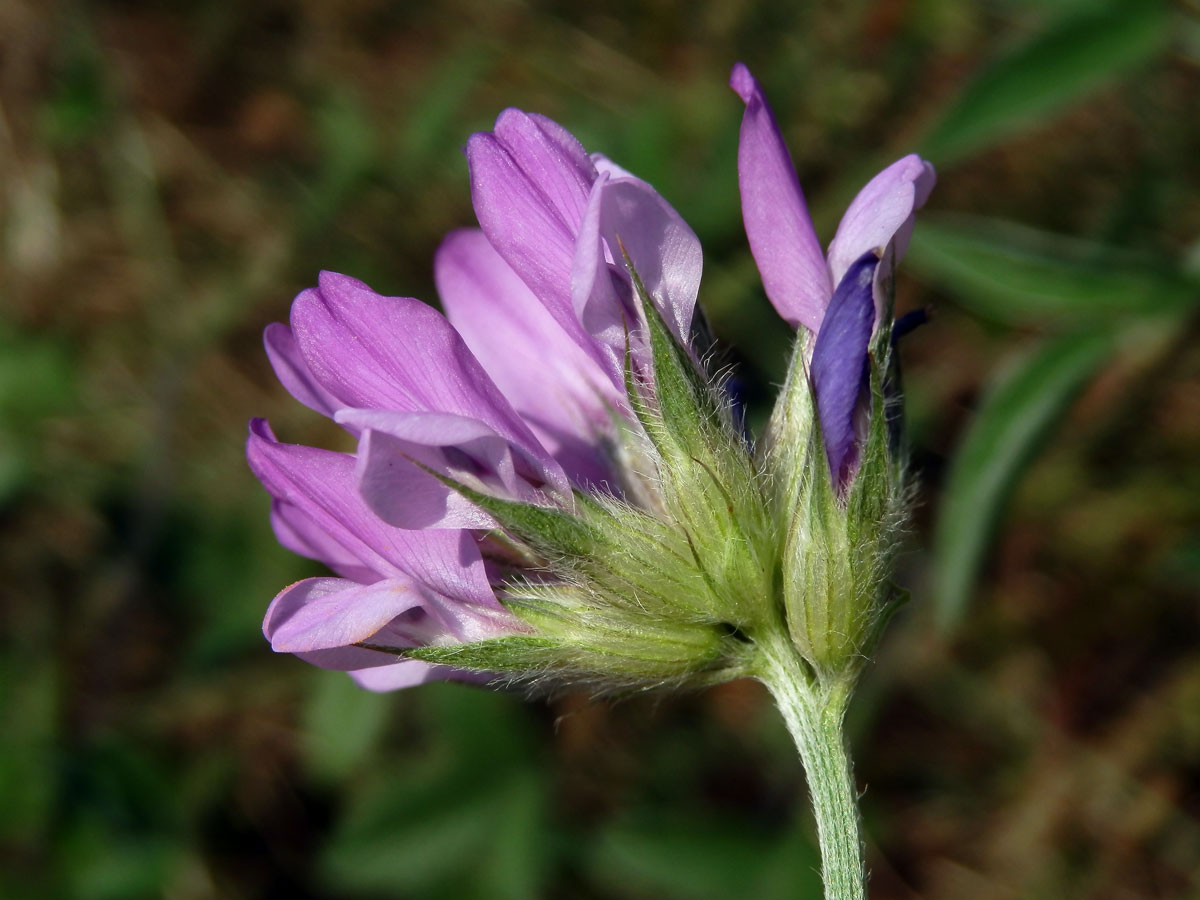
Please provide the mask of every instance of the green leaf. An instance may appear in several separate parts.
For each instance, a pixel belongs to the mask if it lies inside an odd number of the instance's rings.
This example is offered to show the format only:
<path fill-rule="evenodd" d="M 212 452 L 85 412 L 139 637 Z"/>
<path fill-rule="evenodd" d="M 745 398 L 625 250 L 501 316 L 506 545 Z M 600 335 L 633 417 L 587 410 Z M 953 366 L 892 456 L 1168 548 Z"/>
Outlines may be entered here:
<path fill-rule="evenodd" d="M 544 764 L 532 735 L 529 711 L 517 698 L 470 690 L 460 685 L 428 684 L 409 710 L 409 719 L 425 736 L 425 742 L 414 742 L 407 757 L 363 772 L 367 776 L 350 795 L 344 814 L 319 855 L 318 874 L 336 897 L 419 897 L 431 900 L 503 900 L 540 896 L 552 845 L 546 824 L 546 782 L 541 776 Z"/>
<path fill-rule="evenodd" d="M 740 823 L 676 816 L 649 815 L 610 825 L 593 844 L 589 864 L 599 883 L 609 885 L 622 896 L 653 896 L 673 900 L 724 900 L 731 897 L 760 900 L 819 898 L 822 894 L 819 876 L 819 858 L 811 845 L 797 840 L 798 834 L 789 834 L 783 842 Z"/>
<path fill-rule="evenodd" d="M 987 394 L 951 465 L 934 539 L 935 569 L 934 610 L 940 629 L 952 630 L 964 616 L 978 570 L 994 527 L 1024 470 L 1076 395 L 1109 354 L 1113 343 L 1107 333 L 1070 334 L 1043 344 L 1008 371 Z"/>
<path fill-rule="evenodd" d="M 962 92 L 921 148 L 921 154 L 941 165 L 963 157 L 1037 123 L 1162 51 L 1166 44 L 1170 19 L 1167 5 L 1153 0 L 1127 0 L 1060 20 L 1022 46 L 987 67 Z"/>
<path fill-rule="evenodd" d="M 312 687 L 304 715 L 303 748 L 308 768 L 319 781 L 332 784 L 348 777 L 361 767 L 378 745 L 392 705 L 388 698 L 363 690 L 347 677 L 330 677 L 326 671 L 317 670 L 310 679 Z"/>
<path fill-rule="evenodd" d="M 1010 222 L 971 216 L 926 216 L 915 231 L 905 264 L 913 273 L 950 291 L 956 301 L 980 316 L 1006 324 L 1095 324 L 1100 320 L 1135 315 L 1147 316 L 1167 314 L 1200 302 L 1200 285 L 1185 276 L 1175 265 L 1165 265 L 1108 245 L 1048 233 Z"/>

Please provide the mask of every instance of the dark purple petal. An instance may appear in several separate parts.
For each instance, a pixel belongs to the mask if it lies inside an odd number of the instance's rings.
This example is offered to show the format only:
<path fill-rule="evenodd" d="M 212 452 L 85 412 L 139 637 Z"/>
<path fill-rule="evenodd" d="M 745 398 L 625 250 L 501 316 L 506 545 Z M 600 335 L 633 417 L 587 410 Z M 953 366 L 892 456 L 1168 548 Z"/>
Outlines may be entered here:
<path fill-rule="evenodd" d="M 819 419 L 833 482 L 839 492 L 844 491 L 852 476 L 858 461 L 855 427 L 855 414 L 864 391 L 867 375 L 867 353 L 875 318 L 873 284 L 879 258 L 868 252 L 852 264 L 835 291 L 817 337 L 810 368 Z"/>
<path fill-rule="evenodd" d="M 577 484 L 597 484 L 612 477 L 598 444 L 611 429 L 612 412 L 625 406 L 623 385 L 600 364 L 594 345 L 585 350 L 569 336 L 478 230 L 466 229 L 450 233 L 435 256 L 435 279 L 448 318 L 478 360 L 543 445 Z"/>
<path fill-rule="evenodd" d="M 357 473 L 359 490 L 373 511 L 384 520 L 402 528 L 491 528 L 495 524 L 487 514 L 414 463 L 418 464 L 487 494 L 546 505 L 570 504 L 570 485 L 561 468 L 543 451 L 537 456 L 501 436 L 478 420 L 447 414 L 346 409 L 338 413 L 336 421 L 361 431 Z"/>
<path fill-rule="evenodd" d="M 365 581 L 380 578 L 412 577 L 439 593 L 480 605 L 497 606 L 474 538 L 466 532 L 437 531 L 419 532 L 389 526 L 375 515 L 359 493 L 354 456 L 303 446 L 277 443 L 263 420 L 254 420 L 246 447 L 251 469 L 276 501 L 276 533 L 282 525 L 286 546 L 299 545 L 343 575 Z M 364 572 L 374 573 L 374 578 L 364 577 Z"/>
<path fill-rule="evenodd" d="M 770 108 L 756 80 L 741 62 L 732 70 L 730 85 L 746 104 L 741 130 L 738 157 L 738 174 L 745 231 L 766 292 L 779 314 L 794 327 L 801 325 L 817 333 L 832 293 L 830 275 L 790 156 Z"/>

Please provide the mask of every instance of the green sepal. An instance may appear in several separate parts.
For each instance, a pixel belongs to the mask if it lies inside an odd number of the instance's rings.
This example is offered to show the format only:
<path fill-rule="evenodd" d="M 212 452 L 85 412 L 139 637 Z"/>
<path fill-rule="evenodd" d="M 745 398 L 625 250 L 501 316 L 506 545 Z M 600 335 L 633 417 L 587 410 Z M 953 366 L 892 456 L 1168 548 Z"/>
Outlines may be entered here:
<path fill-rule="evenodd" d="M 558 645 L 553 641 L 539 637 L 523 636 L 510 636 L 469 643 L 440 646 L 425 646 L 403 649 L 399 651 L 405 657 L 433 664 L 445 665 L 464 670 L 520 676 L 543 669 L 553 662 L 559 650 Z"/>
<path fill-rule="evenodd" d="M 654 397 L 657 404 L 657 415 L 647 407 L 633 377 L 631 355 L 626 351 L 626 386 L 630 397 L 634 399 L 635 411 L 660 453 L 682 452 L 690 456 L 709 457 L 714 452 L 714 430 L 732 430 L 727 405 L 722 403 L 707 379 L 685 348 L 678 343 L 627 255 L 625 261 L 639 306 L 646 320 L 654 377 Z"/>
<path fill-rule="evenodd" d="M 584 558 L 595 552 L 598 542 L 598 535 L 584 520 L 564 510 L 498 498 L 479 492 L 414 460 L 413 463 L 444 484 L 491 515 L 503 528 L 538 552 L 545 555 Z M 584 504 L 591 510 L 596 506 L 580 492 L 575 492 L 576 501 Z"/>

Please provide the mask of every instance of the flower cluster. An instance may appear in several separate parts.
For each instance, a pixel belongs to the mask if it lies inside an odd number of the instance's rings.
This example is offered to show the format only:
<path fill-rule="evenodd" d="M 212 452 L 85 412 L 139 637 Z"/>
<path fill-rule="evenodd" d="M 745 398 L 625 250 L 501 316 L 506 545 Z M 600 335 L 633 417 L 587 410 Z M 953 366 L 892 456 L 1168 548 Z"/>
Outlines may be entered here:
<path fill-rule="evenodd" d="M 289 324 L 267 327 L 265 345 L 278 378 L 296 399 L 340 424 L 358 440 L 353 455 L 281 443 L 262 419 L 250 423 L 249 464 L 272 497 L 272 523 L 280 542 L 337 573 L 292 584 L 272 601 L 263 628 L 274 649 L 351 675 L 365 687 L 384 691 L 443 676 L 586 683 L 599 689 L 717 681 L 756 673 L 758 646 L 782 634 L 816 677 L 842 677 L 856 668 L 889 601 L 886 561 L 903 507 L 902 465 L 887 427 L 891 357 L 890 273 L 934 180 L 928 164 L 910 155 L 878 174 L 852 203 L 826 255 L 820 250 L 788 152 L 760 88 L 740 64 L 730 83 L 746 104 L 738 162 L 746 232 L 769 299 L 798 333 L 791 369 L 768 428 L 754 447 L 746 443 L 721 386 L 709 379 L 690 339 L 703 259 L 696 235 L 657 191 L 544 117 L 510 109 L 467 144 L 472 197 L 480 228 L 452 232 L 437 251 L 434 274 L 445 316 L 416 299 L 380 296 L 358 280 L 328 272 L 293 301 Z"/>

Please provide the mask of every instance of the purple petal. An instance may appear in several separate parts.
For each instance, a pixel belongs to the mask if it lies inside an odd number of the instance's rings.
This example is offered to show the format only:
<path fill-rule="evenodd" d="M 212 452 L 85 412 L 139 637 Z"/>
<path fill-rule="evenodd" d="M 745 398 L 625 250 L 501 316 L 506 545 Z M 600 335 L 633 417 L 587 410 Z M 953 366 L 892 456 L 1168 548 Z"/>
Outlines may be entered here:
<path fill-rule="evenodd" d="M 351 671 L 347 672 L 360 687 L 376 692 L 384 692 L 402 689 L 433 681 L 451 679 L 465 674 L 447 666 L 434 665 L 417 660 L 406 659 L 396 663 Z"/>
<path fill-rule="evenodd" d="M 867 352 L 875 317 L 873 290 L 874 275 L 880 259 L 868 252 L 853 264 L 835 291 L 816 341 L 810 368 L 819 419 L 833 482 L 839 493 L 845 490 L 857 464 L 855 417 L 867 378 Z"/>
<path fill-rule="evenodd" d="M 449 413 L 479 419 L 509 439 L 536 446 L 536 439 L 509 405 L 462 340 L 440 313 L 416 299 L 382 297 L 355 279 L 323 271 L 318 289 L 301 292 L 292 306 L 292 323 L 298 346 L 313 377 L 345 407 Z"/>
<path fill-rule="evenodd" d="M 361 560 L 324 530 L 298 506 L 273 498 L 270 517 L 271 524 L 277 539 L 282 546 L 294 553 L 321 562 L 344 578 L 363 583 L 377 580 L 382 576 L 379 572 L 363 564 Z"/>
<path fill-rule="evenodd" d="M 932 166 L 915 154 L 904 157 L 877 174 L 858 194 L 848 208 L 829 247 L 828 264 L 834 282 L 838 283 L 851 265 L 865 253 L 871 252 L 887 260 L 885 249 L 890 242 L 894 251 L 893 264 L 899 262 L 907 248 L 913 226 L 913 212 L 924 205 L 937 179 Z"/>
<path fill-rule="evenodd" d="M 341 404 L 314 379 L 302 357 L 291 329 L 281 323 L 272 323 L 264 330 L 264 345 L 271 364 L 279 380 L 293 397 L 306 406 L 330 418 Z"/>
<path fill-rule="evenodd" d="M 335 578 L 310 578 L 289 586 L 276 597 L 268 609 L 263 625 L 264 633 L 277 652 L 303 652 L 346 647 L 373 637 L 398 616 L 422 603 L 422 592 L 412 582 L 396 579 L 382 580 L 366 585 Z"/>
<path fill-rule="evenodd" d="M 680 344 L 687 344 L 702 272 L 702 251 L 696 235 L 677 213 L 650 185 L 634 177 L 602 178 L 596 182 L 601 198 L 601 233 L 621 273 L 625 277 L 621 248 L 623 246 L 650 296 Z"/>
<path fill-rule="evenodd" d="M 733 67 L 730 84 L 746 105 L 741 129 L 738 156 L 738 174 L 745 230 L 768 297 L 781 316 L 794 327 L 802 325 L 816 334 L 832 294 L 831 279 L 792 162 L 770 108 L 756 80 L 742 63 Z"/>
<path fill-rule="evenodd" d="M 446 414 L 343 409 L 335 420 L 361 430 L 357 470 L 359 489 L 371 509 L 385 521 L 403 528 L 492 528 L 495 524 L 489 515 L 413 463 L 421 465 L 484 493 L 527 502 L 555 505 L 570 502 L 570 485 L 560 467 L 549 456 L 536 456 L 517 446 L 477 420 Z"/>
<path fill-rule="evenodd" d="M 275 651 L 296 653 L 325 668 L 356 669 L 394 663 L 396 658 L 380 651 L 352 646 L 362 642 L 397 648 L 472 642 L 528 632 L 526 627 L 503 609 L 484 609 L 442 595 L 408 578 L 387 579 L 365 584 L 334 578 L 309 578 L 285 588 L 272 602 L 264 618 L 263 631 Z M 313 659 L 308 654 L 322 654 Z"/>
<path fill-rule="evenodd" d="M 585 350 L 569 336 L 478 230 L 464 229 L 449 234 L 435 256 L 435 279 L 448 318 L 476 357 L 541 443 L 579 485 L 611 480 L 610 468 L 597 446 L 611 427 L 612 410 L 624 407 L 624 389 L 600 364 L 595 346 Z"/>
<path fill-rule="evenodd" d="M 442 531 L 419 532 L 388 526 L 373 513 L 359 493 L 354 456 L 297 445 L 277 443 L 263 420 L 253 420 L 246 454 L 252 470 L 276 501 L 276 528 L 288 546 L 327 562 L 335 571 L 358 580 L 371 580 L 364 572 L 374 573 L 374 578 L 411 577 L 445 595 L 486 606 L 497 607 L 476 542 L 471 534 Z"/>
<path fill-rule="evenodd" d="M 596 170 L 581 146 L 564 129 L 547 119 L 510 109 L 498 117 L 494 132 L 471 135 L 467 148 L 473 203 L 481 227 L 495 249 L 543 303 L 559 325 L 583 347 L 587 337 L 576 318 L 571 302 L 570 279 L 576 239 Z"/>

